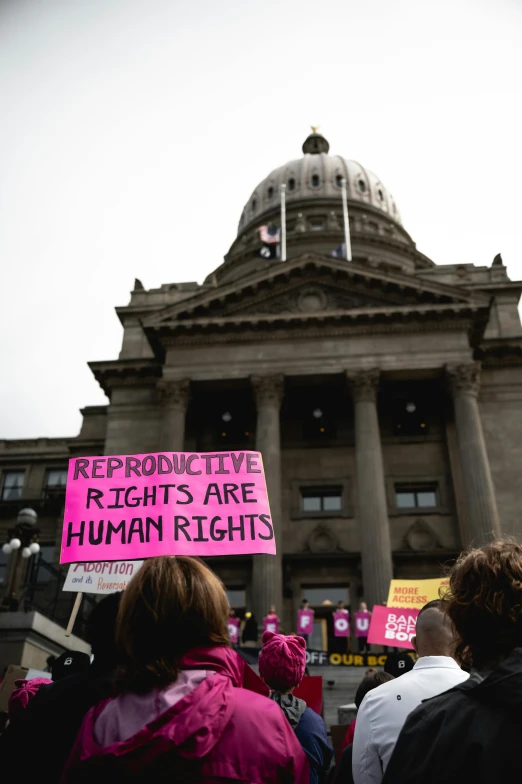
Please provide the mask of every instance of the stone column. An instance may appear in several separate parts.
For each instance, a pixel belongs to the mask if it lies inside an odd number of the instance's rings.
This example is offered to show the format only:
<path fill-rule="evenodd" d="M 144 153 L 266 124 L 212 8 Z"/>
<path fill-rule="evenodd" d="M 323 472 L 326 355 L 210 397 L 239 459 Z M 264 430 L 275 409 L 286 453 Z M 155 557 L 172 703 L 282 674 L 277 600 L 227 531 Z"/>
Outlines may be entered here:
<path fill-rule="evenodd" d="M 393 574 L 390 535 L 382 453 L 377 408 L 377 397 L 380 371 L 376 369 L 346 374 L 353 395 L 355 410 L 355 429 L 358 511 L 362 560 L 362 571 L 364 598 L 370 608 L 386 600 Z"/>
<path fill-rule="evenodd" d="M 276 542 L 277 556 L 260 554 L 253 556 L 252 594 L 252 608 L 259 626 L 260 634 L 262 630 L 262 619 L 267 613 L 271 604 L 275 605 L 280 619 L 283 611 L 282 582 L 282 519 L 281 496 L 280 411 L 284 390 L 284 378 L 281 374 L 272 376 L 254 376 L 251 380 L 254 391 L 257 409 L 256 448 L 262 455 L 269 497 L 271 513 Z"/>
<path fill-rule="evenodd" d="M 480 385 L 480 362 L 471 362 L 467 364 L 446 366 L 446 370 L 451 386 L 454 403 L 455 420 L 461 467 L 467 499 L 469 531 L 474 545 L 480 545 L 495 535 L 500 534 L 500 524 L 493 483 L 478 406 L 478 396 Z"/>
<path fill-rule="evenodd" d="M 187 379 L 160 382 L 159 391 L 163 414 L 159 447 L 160 451 L 183 451 L 185 434 L 185 419 L 189 401 L 190 383 Z"/>

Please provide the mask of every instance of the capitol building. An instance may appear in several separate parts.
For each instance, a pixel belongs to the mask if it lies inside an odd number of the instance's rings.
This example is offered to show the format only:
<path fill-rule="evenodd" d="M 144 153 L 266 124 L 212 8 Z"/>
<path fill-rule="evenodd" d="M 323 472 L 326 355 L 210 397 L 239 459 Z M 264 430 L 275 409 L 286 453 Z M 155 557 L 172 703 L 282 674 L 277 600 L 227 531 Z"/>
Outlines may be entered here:
<path fill-rule="evenodd" d="M 263 456 L 277 541 L 277 556 L 237 556 L 208 559 L 225 584 L 238 615 L 252 609 L 259 620 L 274 603 L 286 633 L 292 630 L 303 597 L 316 611 L 313 648 L 327 648 L 327 614 L 340 598 L 353 608 L 363 598 L 370 606 L 386 600 L 390 578 L 435 577 L 463 546 L 481 542 L 493 532 L 522 534 L 522 329 L 517 307 L 522 283 L 510 281 L 500 256 L 470 264 L 439 265 L 419 251 L 387 186 L 363 165 L 330 152 L 328 141 L 315 130 L 304 142 L 301 156 L 275 169 L 252 190 L 239 219 L 238 232 L 223 260 L 201 284 L 169 282 L 148 291 L 137 279 L 127 305 L 116 309 L 124 330 L 120 355 L 112 361 L 91 361 L 92 374 L 109 399 L 107 405 L 84 407 L 80 435 L 65 439 L 0 440 L 0 534 L 5 541 L 20 509 L 28 506 L 37 512 L 42 559 L 57 570 L 66 470 L 69 457 L 179 451 L 260 450 Z M 281 184 L 286 186 L 286 259 L 260 254 L 260 226 L 280 226 Z M 335 251 L 344 243 L 342 182 L 346 184 L 352 259 L 348 261 Z M 0 569 L 4 587 L 10 576 L 5 554 Z M 190 260 L 178 260 L 184 278 Z M 444 231 L 443 205 L 438 223 Z"/>

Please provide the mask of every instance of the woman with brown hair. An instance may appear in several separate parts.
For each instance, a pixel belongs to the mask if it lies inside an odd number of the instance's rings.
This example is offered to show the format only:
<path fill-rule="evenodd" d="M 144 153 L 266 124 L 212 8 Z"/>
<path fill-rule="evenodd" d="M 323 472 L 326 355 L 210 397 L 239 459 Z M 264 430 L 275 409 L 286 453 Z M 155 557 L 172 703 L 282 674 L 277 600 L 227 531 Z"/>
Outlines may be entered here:
<path fill-rule="evenodd" d="M 242 688 L 248 673 L 251 687 L 260 681 L 229 644 L 227 629 L 229 606 L 224 588 L 215 574 L 197 559 L 186 557 L 160 557 L 147 560 L 125 591 L 118 616 L 116 633 L 121 659 L 118 697 L 101 703 L 86 716 L 64 775 L 62 784 L 142 782 L 190 782 L 194 784 L 222 781 L 255 782 L 307 782 L 309 776 L 306 758 L 294 734 L 277 705 L 262 695 Z"/>
<path fill-rule="evenodd" d="M 519 749 L 522 736 L 522 546 L 514 542 L 501 540 L 462 554 L 450 573 L 446 611 L 453 623 L 457 634 L 457 655 L 471 667 L 471 678 L 439 696 L 425 702 L 410 714 L 404 726 L 385 774 L 382 784 L 461 784 L 464 780 L 476 784 L 522 780 L 522 756 Z"/>

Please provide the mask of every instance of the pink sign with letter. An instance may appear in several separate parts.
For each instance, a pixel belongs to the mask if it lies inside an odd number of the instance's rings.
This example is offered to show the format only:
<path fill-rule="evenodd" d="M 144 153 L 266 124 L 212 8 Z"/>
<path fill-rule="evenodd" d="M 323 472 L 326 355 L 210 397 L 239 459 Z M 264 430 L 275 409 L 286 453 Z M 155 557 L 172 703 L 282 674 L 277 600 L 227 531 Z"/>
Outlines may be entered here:
<path fill-rule="evenodd" d="M 228 620 L 228 632 L 231 644 L 237 644 L 239 640 L 239 628 L 240 622 L 238 618 L 230 617 Z"/>
<path fill-rule="evenodd" d="M 264 631 L 269 631 L 277 634 L 279 631 L 279 620 L 277 615 L 267 615 L 263 620 L 263 625 Z"/>
<path fill-rule="evenodd" d="M 160 555 L 204 556 L 265 553 L 275 555 L 276 547 L 261 454 L 257 452 L 244 451 L 223 453 L 159 453 L 124 456 L 74 458 L 69 461 L 60 563 L 91 562 L 142 559 Z"/>
<path fill-rule="evenodd" d="M 297 614 L 298 616 L 298 635 L 304 635 L 308 636 L 313 633 L 314 617 L 315 614 L 313 610 L 299 610 Z"/>
<path fill-rule="evenodd" d="M 356 637 L 367 637 L 369 630 L 370 626 L 370 622 L 372 615 L 368 610 L 363 611 L 357 611 L 354 616 L 355 620 L 355 629 Z"/>
<path fill-rule="evenodd" d="M 334 637 L 350 637 L 350 616 L 347 610 L 339 610 L 333 613 Z"/>
<path fill-rule="evenodd" d="M 419 613 L 419 609 L 391 608 L 380 606 L 374 606 L 373 611 L 370 629 L 367 642 L 414 650 L 411 642 L 411 637 L 415 635 L 417 618 Z"/>

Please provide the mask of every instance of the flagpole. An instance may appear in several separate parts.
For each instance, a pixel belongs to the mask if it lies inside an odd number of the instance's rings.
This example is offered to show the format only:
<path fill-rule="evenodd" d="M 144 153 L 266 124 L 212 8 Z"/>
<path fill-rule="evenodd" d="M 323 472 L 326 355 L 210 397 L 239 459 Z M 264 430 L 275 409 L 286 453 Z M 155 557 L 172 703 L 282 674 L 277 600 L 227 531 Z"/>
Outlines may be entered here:
<path fill-rule="evenodd" d="M 344 230 L 345 236 L 345 255 L 347 261 L 352 261 L 351 243 L 348 213 L 347 196 L 347 185 L 346 180 L 344 177 L 341 182 L 342 199 L 343 207 Z"/>
<path fill-rule="evenodd" d="M 281 183 L 281 261 L 286 261 L 286 185 Z"/>

